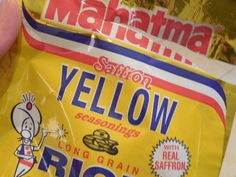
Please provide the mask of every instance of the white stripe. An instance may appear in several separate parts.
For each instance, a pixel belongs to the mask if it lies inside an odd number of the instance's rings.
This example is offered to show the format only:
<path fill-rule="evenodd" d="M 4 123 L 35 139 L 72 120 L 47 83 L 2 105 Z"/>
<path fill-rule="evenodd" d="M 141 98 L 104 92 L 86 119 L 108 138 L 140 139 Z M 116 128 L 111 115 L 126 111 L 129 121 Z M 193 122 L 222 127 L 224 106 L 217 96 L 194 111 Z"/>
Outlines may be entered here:
<path fill-rule="evenodd" d="M 70 50 L 81 53 L 89 53 L 90 56 L 97 57 L 105 55 L 109 60 L 118 64 L 122 64 L 127 65 L 132 67 L 135 66 L 135 69 L 141 70 L 150 75 L 161 79 L 177 85 L 194 91 L 210 97 L 216 101 L 219 104 L 223 111 L 224 115 L 226 115 L 226 107 L 224 102 L 220 95 L 212 88 L 205 85 L 188 79 L 168 72 L 149 65 L 145 64 L 144 63 L 122 55 L 108 51 L 104 51 L 104 50 L 83 44 L 72 41 L 44 33 L 38 31 L 32 28 L 24 18 L 23 23 L 27 32 L 35 39 L 44 43 Z M 90 44 L 94 43 L 92 40 Z"/>

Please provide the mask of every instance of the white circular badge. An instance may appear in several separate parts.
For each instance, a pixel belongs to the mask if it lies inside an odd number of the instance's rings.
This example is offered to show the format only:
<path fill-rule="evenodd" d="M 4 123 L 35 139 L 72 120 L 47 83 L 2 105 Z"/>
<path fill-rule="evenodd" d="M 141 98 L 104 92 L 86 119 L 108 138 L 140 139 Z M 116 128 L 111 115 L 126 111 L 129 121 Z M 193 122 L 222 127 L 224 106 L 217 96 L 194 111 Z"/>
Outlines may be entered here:
<path fill-rule="evenodd" d="M 188 148 L 180 141 L 176 139 L 171 139 L 167 138 L 166 140 L 162 141 L 159 142 L 153 149 L 151 157 L 151 167 L 152 171 L 156 176 L 161 177 L 180 177 L 184 176 L 187 172 L 190 166 L 190 157 Z"/>

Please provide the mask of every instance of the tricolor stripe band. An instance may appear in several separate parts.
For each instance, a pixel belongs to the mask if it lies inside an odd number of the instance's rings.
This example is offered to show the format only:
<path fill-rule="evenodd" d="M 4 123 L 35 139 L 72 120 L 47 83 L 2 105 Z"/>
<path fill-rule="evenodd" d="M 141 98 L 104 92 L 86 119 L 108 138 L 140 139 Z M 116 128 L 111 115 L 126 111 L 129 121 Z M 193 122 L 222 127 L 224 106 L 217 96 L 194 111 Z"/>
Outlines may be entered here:
<path fill-rule="evenodd" d="M 216 81 L 198 74 L 155 59 L 127 48 L 102 40 L 81 34 L 75 33 L 42 24 L 34 20 L 26 10 L 23 3 L 23 30 L 26 39 L 32 47 L 71 59 L 85 64 L 92 65 L 97 61 L 97 56 L 106 56 L 111 61 L 120 64 L 135 66 L 135 69 L 141 70 L 150 75 L 153 80 L 152 85 L 159 87 L 172 92 L 208 105 L 212 107 L 217 113 L 225 127 L 226 125 L 226 100 L 224 92 L 221 86 Z M 85 54 L 89 52 L 89 55 Z"/>

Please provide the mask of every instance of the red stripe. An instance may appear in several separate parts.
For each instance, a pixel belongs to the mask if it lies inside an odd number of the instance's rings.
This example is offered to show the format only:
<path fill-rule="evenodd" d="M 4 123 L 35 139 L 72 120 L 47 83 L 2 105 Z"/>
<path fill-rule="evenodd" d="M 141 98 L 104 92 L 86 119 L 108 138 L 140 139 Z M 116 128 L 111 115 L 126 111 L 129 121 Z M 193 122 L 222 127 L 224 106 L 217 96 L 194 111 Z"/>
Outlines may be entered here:
<path fill-rule="evenodd" d="M 224 125 L 225 128 L 226 126 L 225 117 L 222 109 L 218 103 L 213 99 L 211 97 L 207 96 L 195 91 L 179 86 L 171 83 L 152 76 L 151 76 L 153 80 L 152 85 L 159 87 L 177 94 L 193 99 L 205 104 L 209 105 L 214 108 L 220 117 L 221 120 Z M 23 27 L 23 31 L 26 39 L 30 45 L 34 48 L 52 53 L 58 55 L 74 60 L 78 61 L 85 64 L 92 65 L 97 61 L 97 58 L 84 54 L 65 49 L 38 41 L 31 37 L 26 30 L 24 26 Z"/>
<path fill-rule="evenodd" d="M 76 52 L 66 49 L 59 47 L 54 46 L 49 44 L 43 43 L 39 41 L 36 40 L 29 35 L 24 26 L 23 25 L 23 30 L 25 37 L 30 45 L 34 48 L 38 49 L 39 50 L 50 52 L 50 53 L 58 55 L 78 61 L 81 63 L 92 65 L 97 61 L 97 58 L 92 56 L 87 55 L 82 53 Z"/>
<path fill-rule="evenodd" d="M 33 166 L 33 163 L 30 162 L 23 159 L 20 159 L 19 163 L 20 163 L 26 166 L 31 167 Z"/>
<path fill-rule="evenodd" d="M 166 90 L 168 90 L 179 95 L 181 95 L 195 100 L 205 104 L 209 105 L 213 107 L 220 117 L 221 120 L 224 125 L 225 128 L 226 126 L 226 125 L 224 113 L 220 106 L 219 105 L 215 100 L 208 96 L 192 90 L 182 87 L 179 86 L 168 82 L 161 79 L 150 76 L 152 77 L 152 85 L 154 85 L 158 87 L 162 88 Z"/>

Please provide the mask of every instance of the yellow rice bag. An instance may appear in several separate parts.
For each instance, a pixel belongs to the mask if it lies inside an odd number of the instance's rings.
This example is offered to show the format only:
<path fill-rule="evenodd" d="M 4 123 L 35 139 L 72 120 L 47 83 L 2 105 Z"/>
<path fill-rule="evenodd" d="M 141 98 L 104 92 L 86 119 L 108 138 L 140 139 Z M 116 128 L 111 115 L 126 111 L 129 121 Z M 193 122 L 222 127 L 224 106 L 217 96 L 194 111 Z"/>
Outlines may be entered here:
<path fill-rule="evenodd" d="M 208 74 L 179 63 L 146 50 L 142 47 L 147 45 L 156 51 L 159 44 L 147 37 L 144 33 L 127 25 L 122 25 L 119 20 L 115 22 L 110 21 L 113 13 L 121 14 L 130 12 L 126 8 L 118 10 L 113 8 L 120 1 L 78 0 L 40 0 L 36 1 L 26 0 L 22 3 L 23 25 L 17 41 L 11 50 L 0 62 L 0 71 L 1 75 L 0 86 L 0 176 L 5 177 L 19 176 L 98 177 L 179 177 L 183 176 L 218 177 L 235 112 L 236 87 L 216 79 Z M 146 18 L 147 13 L 143 9 L 137 12 L 141 17 Z M 172 50 L 165 50 L 166 57 Z M 104 35 L 111 30 L 111 36 Z"/>

